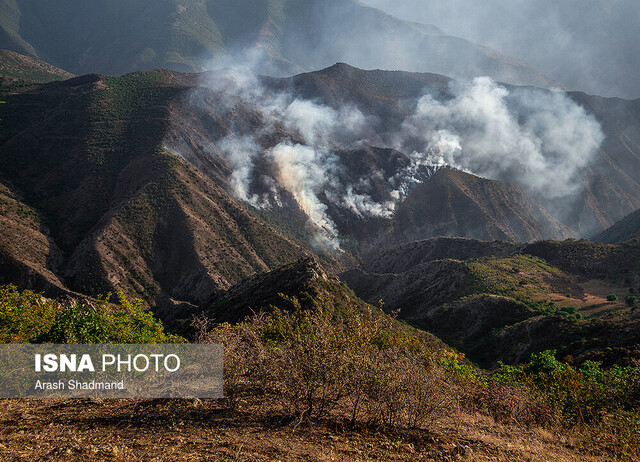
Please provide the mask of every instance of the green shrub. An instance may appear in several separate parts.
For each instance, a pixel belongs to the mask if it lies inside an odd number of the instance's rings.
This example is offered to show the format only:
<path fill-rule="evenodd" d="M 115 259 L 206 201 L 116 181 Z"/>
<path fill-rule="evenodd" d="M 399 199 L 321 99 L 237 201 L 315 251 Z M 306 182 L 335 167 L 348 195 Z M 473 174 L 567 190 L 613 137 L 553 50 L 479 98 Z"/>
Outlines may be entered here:
<path fill-rule="evenodd" d="M 617 301 L 618 299 L 617 295 L 615 294 L 609 294 L 607 297 L 607 301 Z"/>
<path fill-rule="evenodd" d="M 625 298 L 625 303 L 630 307 L 632 307 L 636 305 L 637 301 L 637 297 L 634 295 L 630 295 Z"/>
<path fill-rule="evenodd" d="M 556 359 L 554 350 L 548 350 L 532 355 L 529 364 L 517 366 L 502 365 L 500 371 L 491 378 L 495 383 L 525 388 L 536 393 L 557 410 L 566 420 L 582 423 L 594 423 L 603 415 L 608 413 L 619 414 L 627 412 L 638 412 L 640 408 L 640 368 L 636 366 L 615 366 L 604 370 L 599 362 L 587 361 L 577 368 Z"/>
<path fill-rule="evenodd" d="M 140 300 L 128 301 L 121 292 L 117 293 L 117 305 L 112 305 L 110 301 L 111 295 L 95 301 L 82 301 L 70 300 L 64 303 L 45 298 L 41 295 L 28 290 L 18 291 L 15 286 L 0 286 L 0 342 L 5 343 L 166 343 L 185 342 L 181 337 L 165 333 L 162 323 L 154 318 L 152 313 L 144 310 Z"/>
<path fill-rule="evenodd" d="M 559 308 L 561 309 L 558 311 L 570 314 L 576 314 L 578 310 L 578 308 L 574 306 L 567 306 Z"/>

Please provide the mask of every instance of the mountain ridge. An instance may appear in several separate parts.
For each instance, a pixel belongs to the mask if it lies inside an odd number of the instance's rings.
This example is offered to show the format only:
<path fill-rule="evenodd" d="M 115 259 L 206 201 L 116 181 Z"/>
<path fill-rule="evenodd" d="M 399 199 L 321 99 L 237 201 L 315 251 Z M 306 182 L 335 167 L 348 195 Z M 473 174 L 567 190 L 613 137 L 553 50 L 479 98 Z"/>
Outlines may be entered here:
<path fill-rule="evenodd" d="M 544 241 L 531 243 L 493 242 L 456 238 L 437 238 L 408 243 L 393 247 L 365 260 L 360 266 L 341 274 L 340 278 L 361 298 L 370 303 L 378 303 L 388 312 L 399 310 L 399 317 L 436 335 L 447 343 L 461 350 L 484 367 L 495 367 L 498 361 L 513 363 L 523 362 L 530 353 L 555 348 L 560 356 L 576 362 L 592 359 L 608 363 L 625 362 L 640 355 L 640 340 L 637 329 L 640 322 L 635 295 L 640 289 L 640 272 L 637 264 L 640 253 L 638 240 L 616 245 L 598 244 L 584 240 Z"/>
<path fill-rule="evenodd" d="M 497 79 L 513 83 L 551 86 L 553 82 L 518 60 L 459 38 L 446 35 L 436 27 L 400 20 L 381 11 L 351 0 L 312 1 L 293 3 L 283 1 L 233 2 L 186 0 L 179 3 L 167 1 L 111 2 L 107 4 L 85 2 L 79 9 L 74 2 L 60 2 L 55 5 L 39 0 L 32 0 L 19 4 L 6 2 L 1 5 L 4 19 L 1 23 L 0 46 L 49 61 L 76 74 L 92 72 L 115 74 L 164 67 L 179 71 L 200 71 L 208 67 L 208 63 L 229 53 L 254 59 L 256 50 L 264 51 L 258 60 L 264 70 L 279 75 L 309 71 L 344 60 L 365 68 L 381 67 L 434 72 L 465 78 L 487 74 Z M 398 48 L 407 50 L 407 57 L 397 54 Z M 455 61 L 448 56 L 460 55 Z"/>
<path fill-rule="evenodd" d="M 0 143 L 0 162 L 4 207 L 16 210 L 3 216 L 7 239 L 2 242 L 6 282 L 11 282 L 10 273 L 28 286 L 96 293 L 123 289 L 128 296 L 143 296 L 151 305 L 159 300 L 171 307 L 183 303 L 198 305 L 249 276 L 314 253 L 330 269 L 339 273 L 390 245 L 444 234 L 510 240 L 562 239 L 576 235 L 519 187 L 450 169 L 424 170 L 390 217 L 365 217 L 319 193 L 318 199 L 336 225 L 342 249 L 333 253 L 313 246 L 316 229 L 309 225 L 309 217 L 290 190 L 278 189 L 279 206 L 259 207 L 239 199 L 229 180 L 234 168 L 221 149 L 220 140 L 239 136 L 234 130 L 260 134 L 260 149 L 268 152 L 283 142 L 289 147 L 303 142 L 301 135 L 281 122 L 271 131 L 257 102 L 238 96 L 229 96 L 207 83 L 220 74 L 193 75 L 158 69 L 115 77 L 92 74 L 63 81 L 9 90 L 0 109 L 3 127 Z M 451 80 L 439 75 L 381 71 L 364 71 L 340 63 L 327 69 L 286 79 L 264 78 L 265 91 L 282 88 L 325 109 L 344 101 L 392 118 L 407 112 L 406 99 L 424 93 L 425 88 L 446 96 Z M 384 202 L 394 187 L 387 179 L 411 165 L 411 156 L 392 148 L 366 144 L 346 145 L 332 139 L 333 162 L 341 164 L 337 179 L 353 185 L 364 175 L 370 178 L 371 201 Z M 633 104 L 583 96 L 606 115 L 609 104 L 621 105 L 624 113 Z M 28 225 L 38 246 L 26 250 L 18 237 Z M 274 174 L 268 165 L 256 164 L 258 174 Z M 624 159 L 626 171 L 635 169 L 632 155 Z M 371 130 L 383 145 L 384 132 L 376 133 L 374 117 Z M 619 184 L 612 192 L 631 195 Z M 609 193 L 600 196 L 610 202 L 617 197 Z M 623 135 L 632 141 L 636 135 L 631 131 Z M 544 250 L 553 258 L 553 248 Z"/>
<path fill-rule="evenodd" d="M 92 295 L 120 290 L 151 303 L 173 299 L 192 302 L 203 301 L 215 291 L 223 289 L 256 271 L 262 271 L 305 255 L 305 250 L 283 237 L 250 213 L 185 162 L 160 148 L 166 121 L 166 101 L 182 87 L 168 82 L 170 73 L 135 73 L 123 78 L 85 76 L 22 93 L 24 106 L 9 98 L 0 162 L 4 176 L 11 177 L 14 188 L 25 192 L 13 207 L 26 210 L 34 217 L 31 226 L 41 242 L 53 242 L 51 251 L 40 252 L 39 264 L 31 269 L 51 280 L 52 271 L 57 277 L 50 282 Z M 33 252 L 23 248 L 17 230 L 0 243 L 15 265 L 29 261 Z M 11 229 L 19 230 L 19 216 L 3 223 Z M 41 222 L 51 231 L 49 237 L 39 230 Z M 19 276 L 6 274 L 6 282 L 14 282 Z M 52 264 L 53 254 L 58 255 L 57 264 Z M 134 130 L 138 136 L 128 136 Z"/>
<path fill-rule="evenodd" d="M 74 75 L 43 61 L 18 53 L 7 50 L 0 50 L 0 86 L 9 86 L 18 84 L 41 83 L 58 80 L 65 80 L 74 77 Z"/>

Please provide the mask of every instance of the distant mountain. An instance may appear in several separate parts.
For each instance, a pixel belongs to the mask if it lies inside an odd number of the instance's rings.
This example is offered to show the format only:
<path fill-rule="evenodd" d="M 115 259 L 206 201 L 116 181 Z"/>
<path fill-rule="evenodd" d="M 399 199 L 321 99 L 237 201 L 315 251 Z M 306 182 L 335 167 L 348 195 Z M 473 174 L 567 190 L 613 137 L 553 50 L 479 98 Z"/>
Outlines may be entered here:
<path fill-rule="evenodd" d="M 363 0 L 367 4 L 378 7 L 393 15 L 415 21 L 432 23 L 452 34 L 489 46 L 505 54 L 521 58 L 545 74 L 563 83 L 570 89 L 606 96 L 616 96 L 628 99 L 640 98 L 637 76 L 640 72 L 640 55 L 637 51 L 636 40 L 640 18 L 640 8 L 635 0 L 545 0 L 505 2 L 501 0 L 486 0 L 481 3 L 468 0 L 433 1 L 425 0 Z"/>
<path fill-rule="evenodd" d="M 6 50 L 0 50 L 0 85 L 5 86 L 22 83 L 41 83 L 72 78 L 73 74 L 34 58 Z"/>
<path fill-rule="evenodd" d="M 584 173 L 586 203 L 575 209 L 578 219 L 563 223 L 546 205 L 519 186 L 503 181 L 493 181 L 452 169 L 421 165 L 412 153 L 389 147 L 391 136 L 412 112 L 416 99 L 425 93 L 444 99 L 450 98 L 451 80 L 441 75 L 362 70 L 340 63 L 325 70 L 284 79 L 261 78 L 252 83 L 258 97 L 225 91 L 223 73 L 186 74 L 170 71 L 145 71 L 114 78 L 95 74 L 37 86 L 3 87 L 5 104 L 0 104 L 0 161 L 1 205 L 0 274 L 1 282 L 17 282 L 26 287 L 93 294 L 119 290 L 165 307 L 187 304 L 200 307 L 245 278 L 314 253 L 323 265 L 340 272 L 392 245 L 442 235 L 510 240 L 563 239 L 575 235 L 576 223 L 605 222 L 637 201 L 634 151 L 638 135 L 632 123 L 623 132 L 617 123 L 637 109 L 635 103 L 576 94 L 571 96 L 595 111 L 608 137 L 600 152 L 601 158 Z M 318 136 L 282 113 L 303 107 L 301 122 L 316 118 L 326 125 L 326 116 L 367 121 L 357 131 L 362 137 L 352 142 L 338 129 L 326 131 L 321 146 L 306 145 L 305 136 Z M 273 96 L 293 103 L 271 114 L 265 110 L 264 100 Z M 559 260 L 582 264 L 580 258 L 562 254 Z M 554 248 L 546 248 L 544 258 L 554 262 Z"/>
<path fill-rule="evenodd" d="M 0 2 L 0 47 L 37 57 L 76 74 L 92 73 L 119 74 L 145 69 L 166 68 L 182 71 L 201 71 L 226 54 L 236 57 L 250 55 L 259 72 L 275 75 L 290 74 L 322 68 L 341 60 L 362 68 L 379 68 L 440 73 L 461 79 L 487 74 L 499 81 L 527 85 L 550 86 L 553 82 L 521 61 L 500 54 L 490 49 L 444 33 L 435 27 L 404 21 L 352 0 L 309 0 L 290 2 L 283 0 L 244 0 L 240 1 L 188 0 L 177 2 L 166 0 L 114 0 L 107 2 L 89 0 L 81 3 L 71 1 L 21 0 Z M 247 50 L 258 50 L 262 55 L 257 63 L 255 53 Z"/>
<path fill-rule="evenodd" d="M 593 237 L 593 241 L 597 242 L 613 244 L 636 238 L 640 238 L 640 210 L 638 210 L 628 215 L 621 220 L 599 234 Z"/>
<path fill-rule="evenodd" d="M 529 354 L 546 349 L 557 349 L 561 356 L 579 362 L 587 358 L 614 362 L 640 356 L 640 318 L 635 308 L 630 307 L 622 300 L 640 291 L 640 274 L 637 264 L 640 254 L 640 246 L 637 241 L 613 246 L 573 240 L 558 242 L 545 241 L 531 244 L 444 238 L 409 243 L 388 249 L 365 260 L 360 267 L 347 271 L 340 276 L 362 299 L 371 303 L 381 303 L 385 311 L 400 310 L 400 318 L 437 335 L 446 342 L 462 350 L 473 360 L 487 367 L 495 366 L 498 360 L 515 363 L 525 360 Z M 607 301 L 610 294 L 617 295 L 617 301 Z"/>

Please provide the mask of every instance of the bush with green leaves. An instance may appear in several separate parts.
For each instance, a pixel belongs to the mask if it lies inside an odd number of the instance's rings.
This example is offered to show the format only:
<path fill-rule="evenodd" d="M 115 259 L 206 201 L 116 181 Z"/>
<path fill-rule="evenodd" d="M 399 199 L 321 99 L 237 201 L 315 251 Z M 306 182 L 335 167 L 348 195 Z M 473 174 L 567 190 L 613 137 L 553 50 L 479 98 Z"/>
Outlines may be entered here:
<path fill-rule="evenodd" d="M 548 350 L 532 355 L 529 364 L 514 366 L 502 365 L 500 370 L 491 378 L 494 383 L 525 390 L 553 408 L 553 413 L 561 418 L 560 423 L 569 426 L 577 425 L 586 429 L 600 444 L 603 437 L 610 439 L 609 444 L 617 454 L 624 458 L 632 458 L 640 455 L 640 368 L 638 364 L 627 366 L 613 366 L 607 369 L 603 368 L 600 362 L 586 361 L 578 368 L 556 360 L 554 350 Z"/>
<path fill-rule="evenodd" d="M 117 304 L 111 304 L 111 293 L 102 299 L 79 301 L 70 299 L 65 303 L 46 298 L 29 290 L 19 291 L 14 285 L 0 286 L 0 342 L 5 343 L 172 343 L 185 342 L 183 338 L 165 333 L 162 323 L 154 317 L 152 313 L 144 310 L 140 300 L 128 301 L 121 292 L 116 293 Z"/>
<path fill-rule="evenodd" d="M 582 422 L 592 422 L 604 413 L 618 411 L 640 411 L 640 369 L 636 366 L 613 366 L 607 369 L 603 369 L 600 362 L 586 361 L 579 368 L 556 360 L 554 350 L 547 350 L 533 355 L 528 364 L 516 366 L 502 365 L 500 371 L 492 378 L 498 383 L 514 386 L 523 386 L 540 394 L 566 417 Z"/>

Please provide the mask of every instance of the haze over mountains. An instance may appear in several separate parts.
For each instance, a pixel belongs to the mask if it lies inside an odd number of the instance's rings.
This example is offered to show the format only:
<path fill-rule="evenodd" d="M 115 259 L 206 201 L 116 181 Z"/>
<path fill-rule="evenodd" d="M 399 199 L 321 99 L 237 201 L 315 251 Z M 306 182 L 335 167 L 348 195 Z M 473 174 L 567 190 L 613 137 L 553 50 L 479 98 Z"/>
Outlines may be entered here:
<path fill-rule="evenodd" d="M 536 121 L 549 113 L 528 105 L 528 97 L 557 98 L 555 117 L 588 121 L 603 145 L 568 145 L 587 157 L 585 163 L 547 174 L 564 196 L 554 193 L 552 184 L 514 176 L 513 159 L 496 151 L 485 165 L 483 145 L 493 131 L 480 114 L 468 119 L 461 107 L 474 104 L 473 92 L 487 84 L 482 82 L 460 89 L 454 81 L 439 75 L 360 70 L 340 63 L 325 70 L 285 79 L 239 76 L 232 71 L 190 75 L 166 71 L 142 72 L 120 77 L 87 76 L 7 93 L 0 114 L 4 124 L 0 157 L 3 179 L 5 279 L 16 278 L 36 284 L 96 293 L 118 289 L 154 301 L 171 299 L 196 304 L 250 275 L 313 253 L 324 255 L 325 263 L 337 270 L 347 268 L 359 257 L 393 244 L 442 235 L 511 240 L 564 239 L 603 229 L 639 206 L 638 190 L 637 131 L 632 124 L 621 130 L 622 116 L 639 111 L 637 103 L 572 94 L 570 98 L 541 90 L 490 87 L 491 101 L 503 110 L 506 122 L 531 119 L 532 129 L 507 134 L 521 137 L 520 143 L 542 143 L 538 150 L 521 151 L 520 165 L 550 155 L 551 168 L 562 169 L 575 153 L 544 147 L 559 135 Z M 420 106 L 427 103 L 441 112 L 461 113 L 424 137 L 410 137 L 417 123 L 435 123 L 420 117 Z M 493 177 L 493 181 L 446 166 L 457 163 Z M 479 163 L 464 165 L 464 145 Z M 473 137 L 460 130 L 474 122 Z M 27 231 L 35 237 L 27 242 L 19 238 Z M 597 114 L 589 115 L 575 101 Z M 441 145 L 446 133 L 452 143 Z"/>
<path fill-rule="evenodd" d="M 439 73 L 458 78 L 472 78 L 479 75 L 488 75 L 496 80 L 525 85 L 547 86 L 554 83 L 523 62 L 465 40 L 445 34 L 436 27 L 401 20 L 352 0 L 315 0 L 297 1 L 275 0 L 189 0 L 87 1 L 80 3 L 69 0 L 51 2 L 44 0 L 6 1 L 0 3 L 0 47 L 36 57 L 76 74 L 91 73 L 120 74 L 144 69 L 167 68 L 182 71 L 194 71 L 223 66 L 242 58 L 253 60 L 256 72 L 273 75 L 290 75 L 320 69 L 341 61 L 363 68 L 377 68 Z"/>
<path fill-rule="evenodd" d="M 188 159 L 208 159 L 212 154 L 225 158 L 233 171 L 232 180 L 236 195 L 259 207 L 276 199 L 271 189 L 274 181 L 294 195 L 315 223 L 335 234 L 350 235 L 354 230 L 353 225 L 340 229 L 343 222 L 390 218 L 398 205 L 413 203 L 404 199 L 411 190 L 418 194 L 426 188 L 418 186 L 440 167 L 449 166 L 491 179 L 516 183 L 524 189 L 519 192 L 505 184 L 499 187 L 511 189 L 500 196 L 502 202 L 519 195 L 520 219 L 536 224 L 539 237 L 591 236 L 640 206 L 637 157 L 638 147 L 637 102 L 599 98 L 577 93 L 568 95 L 529 88 L 508 88 L 483 79 L 462 85 L 438 75 L 377 71 L 363 71 L 342 63 L 326 69 L 282 80 L 239 78 L 236 71 L 209 74 L 183 107 L 192 113 L 181 115 L 193 126 L 203 127 L 203 120 L 214 114 L 218 121 L 230 112 L 234 117 L 223 132 L 201 131 L 168 143 L 170 149 Z M 518 232 L 489 233 L 473 229 L 478 221 L 470 219 L 467 224 L 469 235 L 482 238 L 537 239 L 531 225 L 518 225 Z M 482 202 L 488 199 L 488 182 L 480 192 L 468 195 Z M 490 220 L 500 216 L 493 207 L 482 207 Z M 294 173 L 297 167 L 305 167 L 302 177 L 283 176 L 281 172 Z M 211 95 L 221 91 L 234 96 L 221 101 Z M 456 223 L 456 219 L 448 211 L 443 222 Z M 264 176 L 264 167 L 270 165 L 277 171 Z M 202 149 L 213 139 L 218 149 Z M 295 153 L 299 157 L 294 163 L 287 157 Z M 446 192 L 447 204 L 456 195 Z M 536 220 L 527 218 L 530 213 L 538 214 Z M 397 213 L 392 220 L 409 216 Z M 456 233 L 442 228 L 440 234 Z M 238 104 L 246 99 L 252 104 Z"/>
<path fill-rule="evenodd" d="M 491 0 L 480 2 L 472 0 L 364 0 L 366 4 L 379 8 L 398 17 L 436 25 L 446 32 L 490 47 L 502 53 L 523 59 L 541 72 L 553 78 L 570 90 L 579 90 L 598 95 L 634 99 L 640 97 L 637 75 L 640 71 L 640 55 L 637 48 L 637 38 L 640 33 L 640 11 L 635 0 L 513 0 L 509 1 Z"/>

